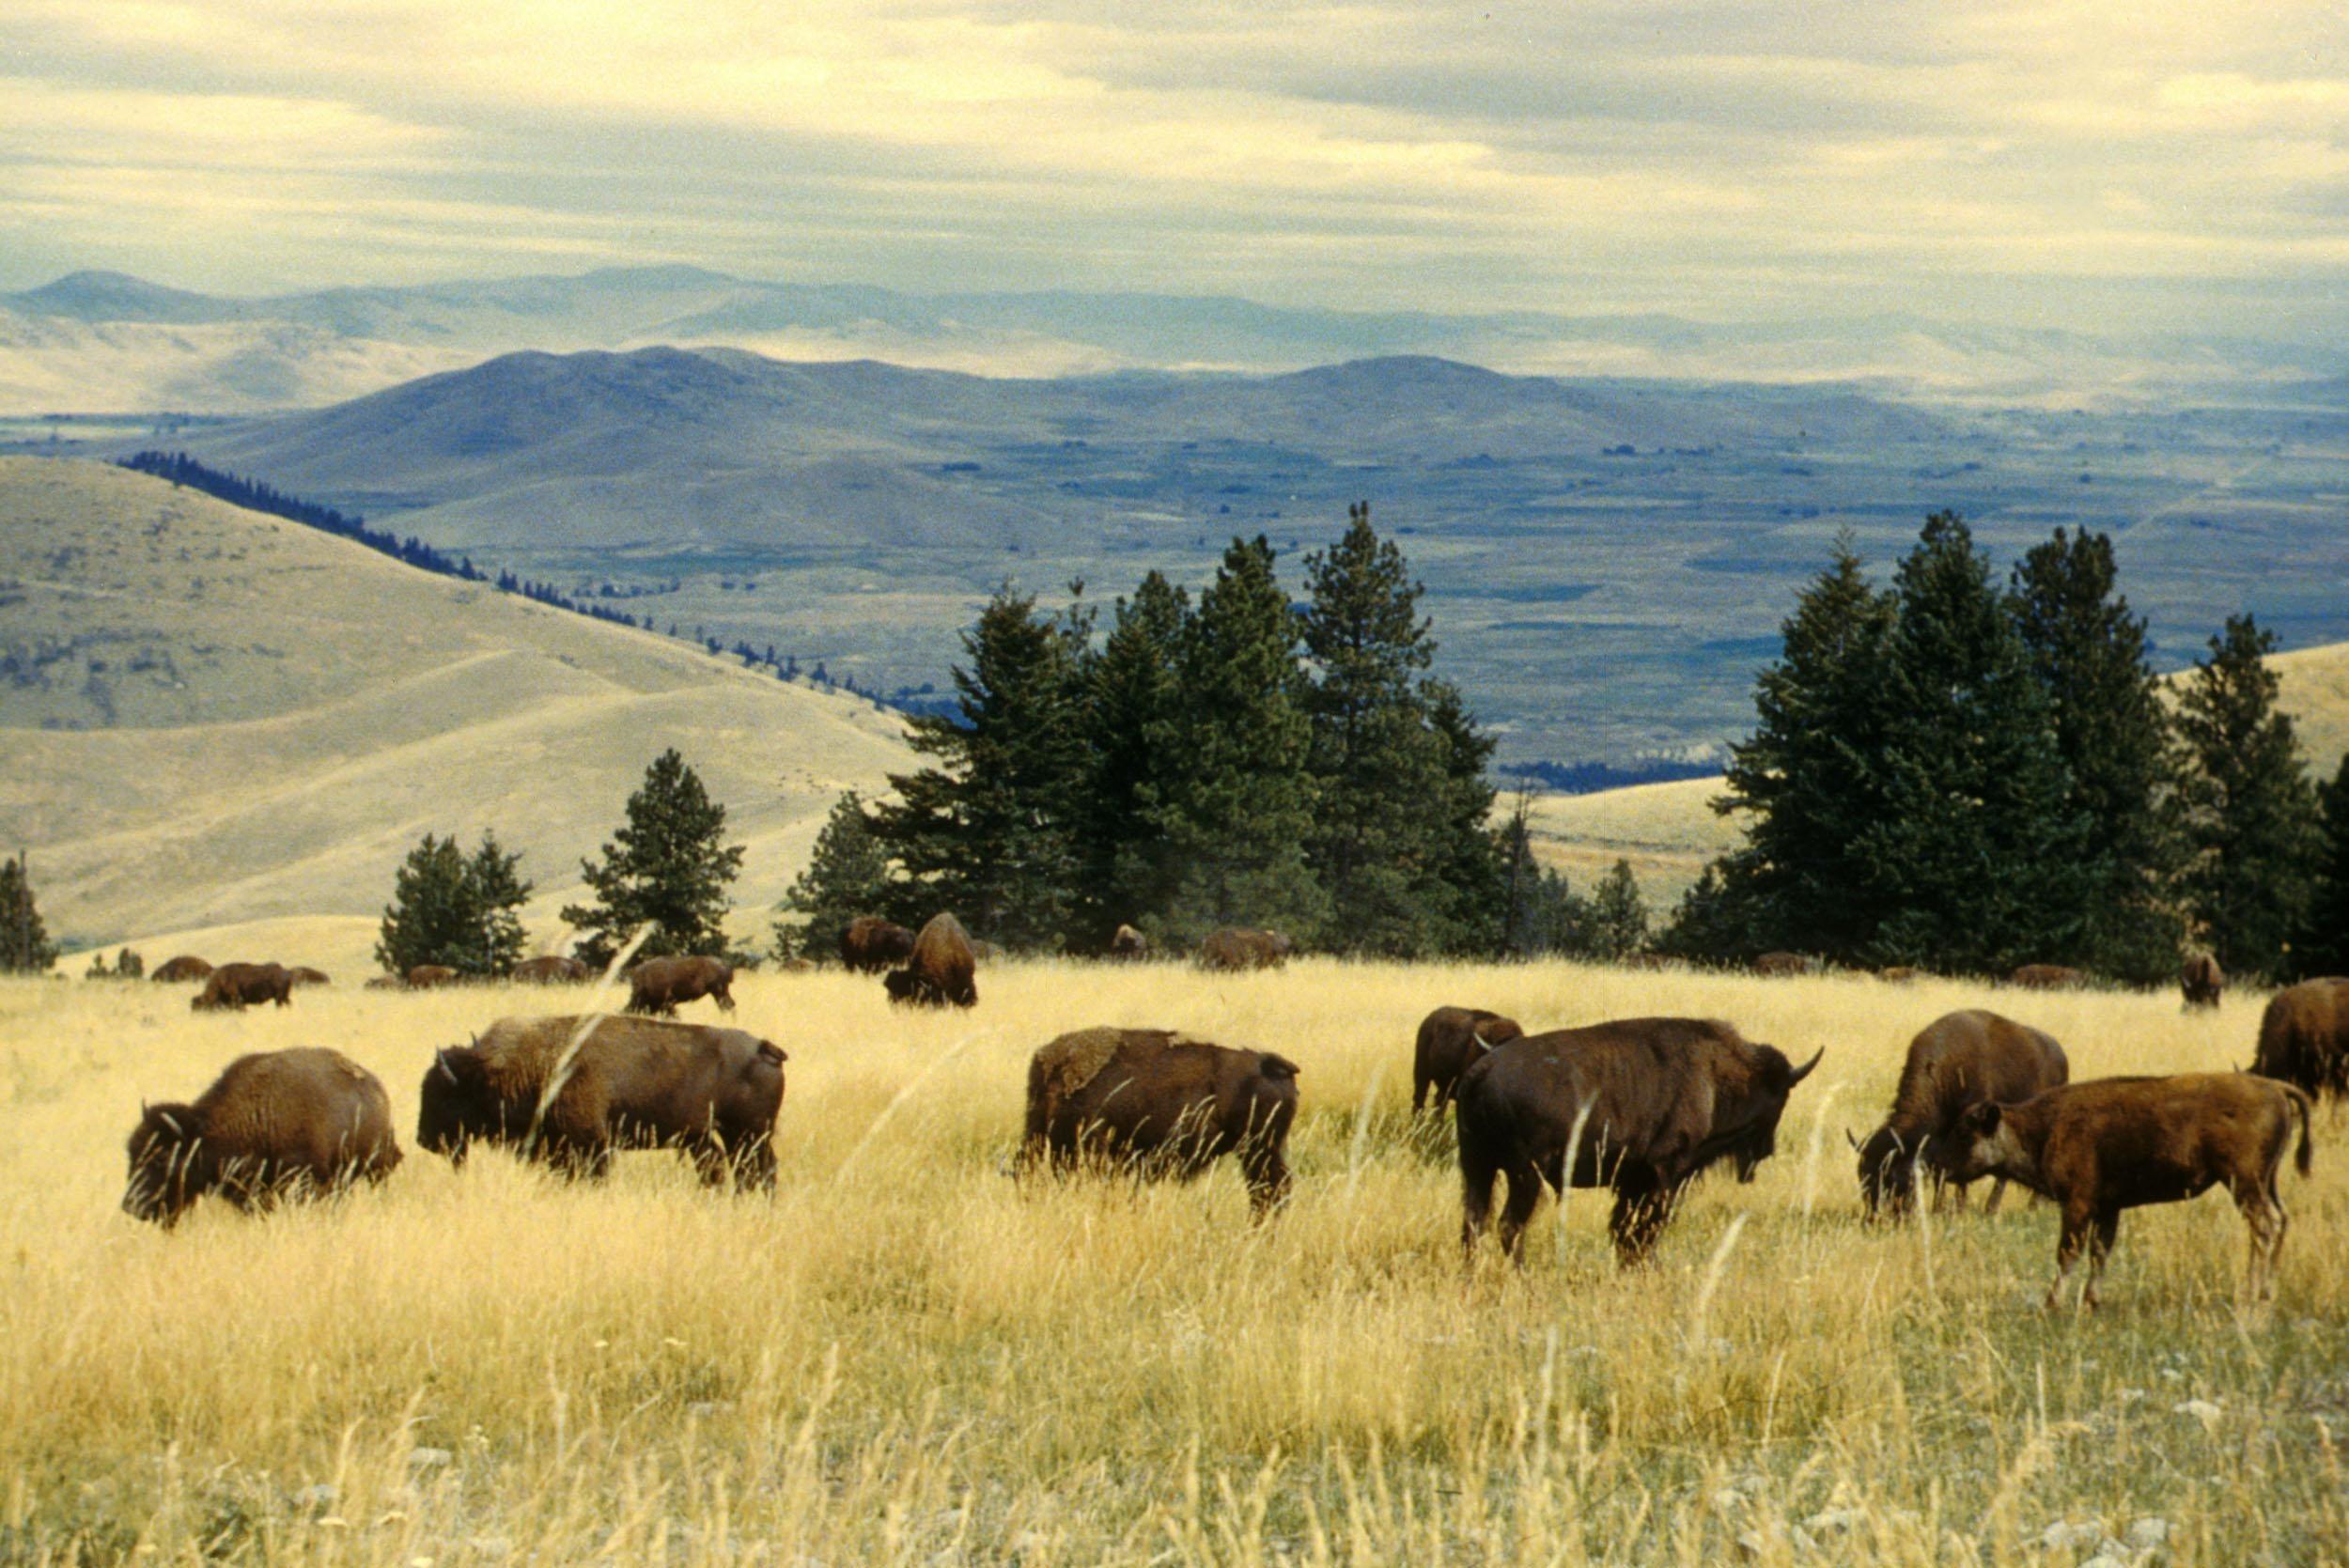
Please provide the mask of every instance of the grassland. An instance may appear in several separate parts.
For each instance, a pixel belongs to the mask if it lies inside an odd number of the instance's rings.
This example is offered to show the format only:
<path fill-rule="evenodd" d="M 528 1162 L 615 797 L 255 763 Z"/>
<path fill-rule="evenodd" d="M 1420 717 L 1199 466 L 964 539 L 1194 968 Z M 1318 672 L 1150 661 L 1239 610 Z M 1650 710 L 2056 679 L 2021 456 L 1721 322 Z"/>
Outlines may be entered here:
<path fill-rule="evenodd" d="M 431 1051 L 545 994 L 303 992 L 289 1011 L 197 1017 L 176 986 L 0 984 L 0 1560 L 373 1564 L 560 1563 L 2076 1562 L 2140 1519 L 2165 1523 L 2164 1565 L 2349 1560 L 2349 1501 L 2336 1445 L 2349 1412 L 2349 1177 L 2338 1116 L 2321 1120 L 2317 1176 L 2285 1181 L 2295 1220 L 2273 1309 L 2238 1315 L 2241 1225 L 2220 1198 L 2132 1215 L 2097 1318 L 2042 1315 L 2054 1221 L 2045 1207 L 1875 1231 L 1859 1225 L 1844 1132 L 1873 1126 L 1909 1033 L 1976 988 L 1530 968 L 1354 967 L 1312 960 L 1258 977 L 1017 963 L 983 972 L 981 1008 L 952 1018 L 891 1014 L 873 982 L 832 974 L 747 978 L 738 1017 L 792 1053 L 772 1200 L 707 1195 L 666 1156 L 629 1156 L 606 1186 L 570 1188 L 495 1157 L 458 1172 L 415 1151 L 383 1188 L 255 1221 L 208 1203 L 171 1235 L 120 1215 L 121 1143 L 141 1099 L 188 1095 L 241 1050 L 334 1044 L 385 1078 L 405 1137 Z M 1828 1048 L 1757 1184 L 1703 1183 L 1647 1269 L 1616 1272 L 1595 1193 L 1537 1219 L 1527 1271 L 1462 1273 L 1444 1130 L 1408 1125 L 1408 1037 L 1419 1015 L 1443 1001 L 1493 1005 L 1538 1026 L 1665 1010 L 1721 1016 L 1797 1053 Z M 1257 1229 L 1232 1171 L 1183 1188 L 1008 1181 L 1026 1053 L 1058 1031 L 1099 1021 L 1162 1023 L 1282 1050 L 1304 1063 L 1294 1202 Z M 2061 1037 L 2079 1074 L 2227 1067 L 2246 1059 L 2260 998 L 2189 1017 L 2171 996 L 1999 994 L 1995 1004 Z"/>

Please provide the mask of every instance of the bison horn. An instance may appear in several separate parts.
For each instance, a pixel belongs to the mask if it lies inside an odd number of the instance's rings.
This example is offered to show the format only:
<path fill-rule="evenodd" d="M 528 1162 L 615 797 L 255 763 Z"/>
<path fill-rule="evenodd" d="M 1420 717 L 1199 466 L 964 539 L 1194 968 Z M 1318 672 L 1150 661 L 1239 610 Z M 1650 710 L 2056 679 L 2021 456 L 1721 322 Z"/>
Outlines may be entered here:
<path fill-rule="evenodd" d="M 458 1076 L 455 1072 L 449 1059 L 451 1048 L 443 1048 L 436 1055 L 436 1068 L 453 1085 L 459 1082 Z"/>
<path fill-rule="evenodd" d="M 1862 1150 L 1860 1142 L 1850 1129 L 1846 1127 L 1845 1132 L 1847 1142 L 1855 1152 Z"/>
<path fill-rule="evenodd" d="M 1794 1071 L 1789 1080 L 1788 1086 L 1790 1090 L 1800 1083 L 1814 1070 L 1824 1054 L 1824 1048 L 1821 1048 L 1809 1062 Z"/>

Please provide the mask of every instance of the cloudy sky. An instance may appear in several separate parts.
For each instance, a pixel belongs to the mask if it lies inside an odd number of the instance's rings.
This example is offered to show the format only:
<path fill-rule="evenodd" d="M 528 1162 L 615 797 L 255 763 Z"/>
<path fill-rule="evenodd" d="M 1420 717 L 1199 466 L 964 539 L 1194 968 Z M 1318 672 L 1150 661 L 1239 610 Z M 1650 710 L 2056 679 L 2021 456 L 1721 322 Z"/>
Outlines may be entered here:
<path fill-rule="evenodd" d="M 1972 5 L 1961 0 L 1744 0 L 1671 8 L 1614 0 L 1344 5 L 980 3 L 842 6 L 817 0 L 8 0 L 0 8 L 0 287 L 93 265 L 230 293 L 680 260 L 766 277 L 934 288 L 1059 287 L 1223 293 L 1328 306 L 1668 311 L 1710 318 L 1905 310 L 2035 325 L 2155 320 L 2288 332 L 2337 312 L 2349 276 L 2349 15 L 2340 0 L 2108 0 Z"/>

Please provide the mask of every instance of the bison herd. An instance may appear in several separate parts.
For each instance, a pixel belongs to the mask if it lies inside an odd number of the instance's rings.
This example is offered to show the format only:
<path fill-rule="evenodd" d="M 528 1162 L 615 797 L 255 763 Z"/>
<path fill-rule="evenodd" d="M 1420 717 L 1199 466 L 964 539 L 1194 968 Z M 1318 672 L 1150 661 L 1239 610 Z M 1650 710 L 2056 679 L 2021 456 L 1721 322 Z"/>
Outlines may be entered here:
<path fill-rule="evenodd" d="M 2065 1050 L 2048 1033 L 1979 1008 L 1949 1013 L 1913 1037 L 1884 1121 L 1857 1149 L 1860 1211 L 1869 1219 L 1906 1218 L 1922 1188 L 1964 1210 L 1968 1185 L 1990 1179 L 1989 1214 L 2009 1182 L 2053 1202 L 2061 1215 L 2054 1305 L 2085 1251 L 2089 1307 L 2123 1210 L 2226 1188 L 2250 1230 L 2249 1289 L 2269 1294 L 2287 1225 L 2278 1177 L 2296 1126 L 2298 1170 L 2310 1170 L 2311 1095 L 2349 1095 L 2349 980 L 2327 978 L 2284 989 L 2267 1006 L 2250 1072 L 2072 1081 Z M 1609 1188 L 1612 1246 L 1626 1266 L 1646 1259 L 1692 1181 L 1724 1161 L 1742 1183 L 1771 1157 L 1787 1103 L 1825 1053 L 1801 1063 L 1719 1020 L 1645 1017 L 1529 1033 L 1517 1020 L 1482 1009 L 1445 1005 L 1426 1015 L 1412 1042 L 1413 1112 L 1451 1110 L 1456 1128 L 1464 1250 L 1471 1259 L 1501 1195 L 1497 1239 L 1515 1260 L 1544 1189 Z M 705 998 L 730 1012 L 732 970 L 718 958 L 649 959 L 630 971 L 629 1014 L 504 1018 L 469 1043 L 439 1050 L 422 1082 L 417 1143 L 459 1164 L 474 1142 L 506 1147 L 569 1175 L 600 1176 L 616 1150 L 671 1147 L 691 1159 L 706 1183 L 771 1189 L 786 1052 L 745 1031 L 670 1021 L 677 1005 Z M 1092 1028 L 1060 1035 L 1033 1053 L 1018 1172 L 1106 1166 L 1184 1180 L 1232 1155 L 1259 1216 L 1280 1204 L 1293 1183 L 1284 1147 L 1298 1110 L 1300 1067 L 1287 1058 L 1146 1028 Z M 381 1083 L 336 1051 L 302 1048 L 241 1058 L 194 1103 L 145 1107 L 129 1142 L 128 1213 L 168 1225 L 208 1190 L 243 1208 L 385 1177 L 400 1161 Z M 858 920 L 841 939 L 849 968 L 880 974 L 893 1001 L 972 1006 L 977 947 L 951 914 L 913 931 Z M 227 964 L 206 972 L 198 1008 L 287 1003 L 294 973 L 275 964 Z M 1230 931 L 1201 953 L 1203 965 L 1248 969 L 1279 963 L 1289 948 L 1278 933 Z M 552 984 L 593 977 L 572 959 L 538 959 L 516 978 Z M 2189 964 L 2187 1000 L 2220 983 Z M 165 969 L 193 979 L 197 959 L 174 959 Z M 445 982 L 412 972 L 408 986 Z"/>

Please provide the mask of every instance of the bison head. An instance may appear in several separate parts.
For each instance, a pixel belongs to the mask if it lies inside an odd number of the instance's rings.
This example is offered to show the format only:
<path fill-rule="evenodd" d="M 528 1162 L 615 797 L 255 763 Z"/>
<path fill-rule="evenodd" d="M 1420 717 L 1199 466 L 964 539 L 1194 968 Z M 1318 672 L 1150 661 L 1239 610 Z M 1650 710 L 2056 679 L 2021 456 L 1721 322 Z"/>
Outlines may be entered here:
<path fill-rule="evenodd" d="M 1888 1124 L 1880 1127 L 1863 1143 L 1853 1141 L 1858 1156 L 1858 1173 L 1865 1217 L 1872 1221 L 1881 1214 L 1895 1220 L 1906 1216 L 1913 1200 L 1918 1148 L 1907 1143 Z"/>
<path fill-rule="evenodd" d="M 500 1107 L 476 1048 L 470 1046 L 442 1048 L 421 1083 L 417 1142 L 423 1149 L 445 1155 L 454 1165 L 462 1165 L 468 1143 L 475 1138 L 494 1137 L 500 1130 Z"/>
<path fill-rule="evenodd" d="M 1992 1173 L 2016 1162 L 2019 1152 L 1997 1102 L 1984 1101 L 1968 1108 L 1958 1118 L 1944 1141 L 1936 1141 L 1949 1179 L 1963 1184 Z"/>
<path fill-rule="evenodd" d="M 1759 1165 L 1775 1155 L 1777 1129 L 1792 1090 L 1813 1071 L 1824 1054 L 1823 1048 L 1800 1067 L 1794 1067 L 1776 1047 L 1753 1046 L 1753 1070 L 1742 1094 L 1727 1094 L 1716 1112 L 1716 1133 L 1705 1153 L 1705 1162 L 1726 1156 L 1734 1159 L 1738 1182 L 1749 1185 L 1755 1179 Z"/>
<path fill-rule="evenodd" d="M 121 1207 L 133 1218 L 172 1226 L 198 1194 L 193 1169 L 200 1138 L 194 1110 L 184 1103 L 143 1106 L 141 1119 L 127 1141 L 128 1179 Z"/>

